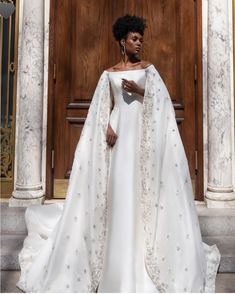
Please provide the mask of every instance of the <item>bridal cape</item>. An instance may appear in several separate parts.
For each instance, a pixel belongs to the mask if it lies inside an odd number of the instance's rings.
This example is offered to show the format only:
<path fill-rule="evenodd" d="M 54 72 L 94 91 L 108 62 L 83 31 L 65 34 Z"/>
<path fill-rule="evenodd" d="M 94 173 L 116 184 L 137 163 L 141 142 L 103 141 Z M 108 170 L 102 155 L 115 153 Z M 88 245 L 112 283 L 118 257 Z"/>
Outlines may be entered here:
<path fill-rule="evenodd" d="M 16 287 L 26 292 L 95 292 L 99 286 L 104 261 L 107 232 L 107 216 L 108 212 L 107 193 L 111 151 L 106 142 L 106 133 L 112 108 L 112 98 L 108 73 L 104 71 L 100 78 L 94 94 L 75 154 L 65 204 L 58 203 L 47 205 L 33 205 L 27 208 L 25 216 L 28 233 L 19 256 L 21 275 Z M 157 70 L 152 64 L 146 70 L 145 95 L 143 101 L 143 117 L 141 134 L 139 171 L 141 176 L 141 195 L 139 205 L 141 209 L 143 231 L 145 268 L 149 276 L 156 287 L 156 292 L 214 292 L 216 275 L 220 261 L 220 253 L 216 245 L 208 246 L 202 240 L 193 194 L 187 160 L 176 122 L 174 109 L 168 91 Z"/>

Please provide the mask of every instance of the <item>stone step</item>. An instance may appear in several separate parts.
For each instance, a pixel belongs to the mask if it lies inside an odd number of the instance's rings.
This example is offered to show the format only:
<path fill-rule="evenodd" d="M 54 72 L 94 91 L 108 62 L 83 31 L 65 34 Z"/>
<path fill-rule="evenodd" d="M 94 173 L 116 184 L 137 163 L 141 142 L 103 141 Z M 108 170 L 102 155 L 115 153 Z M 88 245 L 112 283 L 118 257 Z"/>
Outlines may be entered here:
<path fill-rule="evenodd" d="M 196 208 L 199 217 L 199 221 L 203 239 L 209 245 L 217 244 L 218 247 L 222 255 L 219 272 L 235 272 L 235 209 L 227 209 L 208 208 L 202 203 L 196 204 Z M 23 245 L 23 241 L 27 234 L 27 231 L 24 216 L 25 212 L 25 208 L 17 207 L 9 207 L 7 201 L 1 201 L 1 268 L 5 270 L 12 270 L 19 269 L 18 255 Z"/>
<path fill-rule="evenodd" d="M 201 202 L 195 201 L 197 211 L 199 218 L 202 235 L 208 236 L 211 235 L 213 236 L 218 235 L 235 235 L 235 209 L 223 208 L 207 208 L 205 204 Z M 26 233 L 27 231 L 25 223 L 24 215 L 26 207 L 9 207 L 7 200 L 3 201 L 1 198 L 1 232 L 8 233 L 16 233 L 14 232 L 22 233 Z M 50 204 L 57 201 L 47 200 L 44 204 Z"/>
<path fill-rule="evenodd" d="M 26 235 L 20 234 L 15 235 L 1 235 L 1 270 L 18 270 L 19 268 L 18 255 L 23 245 L 23 241 Z M 235 236 L 211 236 L 207 237 L 203 237 L 203 241 L 209 245 L 217 244 L 217 246 L 221 253 L 221 262 L 219 268 L 219 273 L 235 273 Z"/>
<path fill-rule="evenodd" d="M 9 203 L 8 199 L 0 199 L 1 211 L 1 234 L 27 234 L 27 230 L 25 220 L 25 213 L 26 207 L 9 207 Z M 44 204 L 46 205 L 58 202 L 60 203 L 65 201 L 58 199 L 55 199 L 51 200 L 46 200 Z"/>
<path fill-rule="evenodd" d="M 235 273 L 235 236 L 203 236 L 203 241 L 209 245 L 211 245 L 216 244 L 221 254 L 221 260 L 220 265 L 218 271 L 221 272 L 230 272 Z"/>
<path fill-rule="evenodd" d="M 18 255 L 23 246 L 23 242 L 26 236 L 25 234 L 10 235 L 8 234 L 6 235 L 1 235 L 1 270 L 17 270 L 21 268 L 19 266 Z"/>
<path fill-rule="evenodd" d="M 203 204 L 196 205 L 196 207 L 199 219 L 200 227 L 202 235 L 203 236 L 235 236 L 235 209 L 225 208 L 208 208 Z"/>
<path fill-rule="evenodd" d="M 1 200 L 1 234 L 27 234 L 27 230 L 25 222 L 25 207 L 9 207 L 8 201 L 5 201 Z"/>
<path fill-rule="evenodd" d="M 235 209 L 223 208 L 225 209 L 213 208 L 207 208 L 204 203 L 195 201 L 197 211 L 201 230 L 202 236 L 235 236 Z M 1 234 L 27 234 L 27 230 L 25 222 L 25 207 L 8 207 L 8 201 L 1 201 Z M 44 203 L 49 204 L 54 201 L 49 200 Z"/>

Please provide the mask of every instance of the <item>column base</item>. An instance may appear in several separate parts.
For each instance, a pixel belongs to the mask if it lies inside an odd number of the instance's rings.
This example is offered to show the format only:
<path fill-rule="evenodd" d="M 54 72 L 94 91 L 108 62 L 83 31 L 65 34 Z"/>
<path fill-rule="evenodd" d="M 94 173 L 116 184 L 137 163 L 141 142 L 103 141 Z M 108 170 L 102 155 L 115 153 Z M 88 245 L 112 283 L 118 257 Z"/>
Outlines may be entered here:
<path fill-rule="evenodd" d="M 36 204 L 43 204 L 45 200 L 45 196 L 43 190 L 32 191 L 16 190 L 14 192 L 13 190 L 12 196 L 9 200 L 9 207 L 28 207 L 29 205 Z"/>
<path fill-rule="evenodd" d="M 207 191 L 205 197 L 205 202 L 207 207 L 210 208 L 235 208 L 235 193 L 234 191 L 229 193 L 218 193 L 210 191 Z"/>
<path fill-rule="evenodd" d="M 45 200 L 45 196 L 42 196 L 44 197 L 33 199 L 17 199 L 13 197 L 12 196 L 9 200 L 9 207 L 27 207 L 34 204 L 43 204 Z"/>

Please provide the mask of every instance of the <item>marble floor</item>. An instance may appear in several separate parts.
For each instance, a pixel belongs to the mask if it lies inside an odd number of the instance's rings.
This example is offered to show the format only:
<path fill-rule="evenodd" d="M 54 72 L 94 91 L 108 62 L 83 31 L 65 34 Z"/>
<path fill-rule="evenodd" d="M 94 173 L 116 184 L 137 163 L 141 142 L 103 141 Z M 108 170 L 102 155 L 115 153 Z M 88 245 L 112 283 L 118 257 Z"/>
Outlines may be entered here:
<path fill-rule="evenodd" d="M 19 271 L 1 271 L 1 293 L 19 293 L 21 292 L 15 285 L 19 277 Z M 216 284 L 216 293 L 235 293 L 235 273 L 220 273 L 217 275 Z"/>

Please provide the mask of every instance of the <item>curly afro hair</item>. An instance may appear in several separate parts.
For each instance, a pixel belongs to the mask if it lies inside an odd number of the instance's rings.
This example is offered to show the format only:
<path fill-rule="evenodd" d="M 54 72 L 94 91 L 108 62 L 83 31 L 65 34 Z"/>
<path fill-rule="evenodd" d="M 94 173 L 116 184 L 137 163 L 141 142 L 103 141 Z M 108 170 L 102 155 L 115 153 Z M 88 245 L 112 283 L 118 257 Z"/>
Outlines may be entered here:
<path fill-rule="evenodd" d="M 137 32 L 143 36 L 144 35 L 144 31 L 147 26 L 146 27 L 146 22 L 143 18 L 135 16 L 131 16 L 127 14 L 127 15 L 118 18 L 114 24 L 113 23 L 112 30 L 113 34 L 116 40 L 119 41 L 124 38 L 125 40 L 127 37 L 129 32 Z"/>

